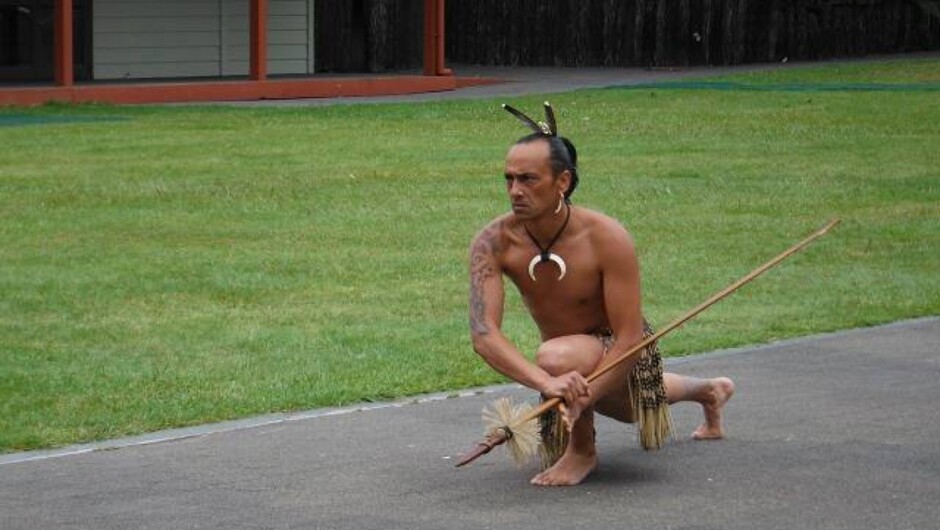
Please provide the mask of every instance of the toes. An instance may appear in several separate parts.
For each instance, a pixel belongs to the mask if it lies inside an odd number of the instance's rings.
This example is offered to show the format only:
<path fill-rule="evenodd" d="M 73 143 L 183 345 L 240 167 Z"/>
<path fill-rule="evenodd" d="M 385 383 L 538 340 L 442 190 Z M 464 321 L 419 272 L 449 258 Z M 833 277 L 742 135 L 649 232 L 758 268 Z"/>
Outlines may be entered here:
<path fill-rule="evenodd" d="M 530 482 L 532 485 L 541 486 L 549 486 L 553 485 L 550 477 L 543 476 L 544 472 L 533 478 Z"/>
<path fill-rule="evenodd" d="M 692 437 L 695 440 L 718 440 L 724 438 L 724 435 L 721 429 L 715 429 L 709 428 L 705 423 L 693 432 Z"/>
<path fill-rule="evenodd" d="M 546 487 L 557 486 L 558 484 L 550 477 L 537 477 L 531 480 L 531 484 L 533 485 Z"/>

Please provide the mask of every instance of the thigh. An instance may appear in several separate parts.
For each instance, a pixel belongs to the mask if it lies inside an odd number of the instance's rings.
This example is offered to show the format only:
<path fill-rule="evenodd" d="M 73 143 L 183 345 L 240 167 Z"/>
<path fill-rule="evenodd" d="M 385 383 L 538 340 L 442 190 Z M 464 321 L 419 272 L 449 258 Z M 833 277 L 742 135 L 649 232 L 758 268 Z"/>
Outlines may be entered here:
<path fill-rule="evenodd" d="M 538 365 L 552 375 L 559 375 L 573 371 L 576 371 L 586 376 L 593 372 L 603 358 L 605 351 L 605 346 L 599 338 L 589 335 L 571 335 L 549 339 L 541 344 L 536 354 L 536 361 Z"/>
<path fill-rule="evenodd" d="M 598 397 L 595 402 L 595 410 L 603 415 L 622 422 L 635 423 L 635 414 L 633 408 L 630 374 L 635 366 L 637 360 L 628 360 L 599 379 L 592 386 L 592 391 L 598 392 Z"/>

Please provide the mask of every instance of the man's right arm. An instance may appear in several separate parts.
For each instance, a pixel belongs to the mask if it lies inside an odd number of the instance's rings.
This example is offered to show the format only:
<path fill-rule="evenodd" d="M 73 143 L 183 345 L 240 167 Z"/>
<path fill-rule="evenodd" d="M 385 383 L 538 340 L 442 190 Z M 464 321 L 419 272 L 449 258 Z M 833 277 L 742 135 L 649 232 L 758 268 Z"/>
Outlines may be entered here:
<path fill-rule="evenodd" d="M 552 378 L 543 370 L 527 360 L 502 332 L 501 328 L 504 305 L 504 292 L 501 267 L 499 257 L 501 250 L 501 233 L 502 221 L 498 220 L 488 226 L 475 237 L 470 250 L 470 264 L 469 323 L 474 350 L 493 368 L 504 375 L 523 385 L 541 392 Z"/>

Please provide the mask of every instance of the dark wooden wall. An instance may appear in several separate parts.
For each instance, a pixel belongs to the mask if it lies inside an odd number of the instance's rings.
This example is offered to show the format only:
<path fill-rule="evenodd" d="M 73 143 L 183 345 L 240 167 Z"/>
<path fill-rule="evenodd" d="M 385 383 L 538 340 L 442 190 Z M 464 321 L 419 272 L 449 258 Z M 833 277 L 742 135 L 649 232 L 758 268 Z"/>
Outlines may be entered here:
<path fill-rule="evenodd" d="M 451 0 L 447 2 L 447 60 L 451 63 L 498 65 L 625 66 L 716 65 L 777 61 L 785 58 L 803 60 L 940 49 L 940 0 Z"/>
<path fill-rule="evenodd" d="M 423 0 L 316 0 L 314 9 L 315 23 L 315 63 L 317 72 L 378 72 L 416 68 L 421 66 L 423 58 Z"/>
<path fill-rule="evenodd" d="M 719 65 L 790 60 L 806 60 L 940 49 L 940 0 L 448 0 L 446 6 L 446 54 L 448 63 L 498 65 L 617 66 L 658 66 Z M 378 72 L 421 68 L 422 63 L 423 0 L 315 0 L 316 69 L 320 72 Z"/>

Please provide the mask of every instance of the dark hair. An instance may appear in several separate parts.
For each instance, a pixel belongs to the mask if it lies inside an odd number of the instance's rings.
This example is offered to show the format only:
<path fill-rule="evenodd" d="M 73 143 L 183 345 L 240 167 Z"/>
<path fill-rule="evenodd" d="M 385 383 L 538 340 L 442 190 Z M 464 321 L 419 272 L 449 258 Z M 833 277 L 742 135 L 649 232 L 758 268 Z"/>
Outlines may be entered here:
<path fill-rule="evenodd" d="M 553 174 L 556 176 L 566 170 L 570 171 L 572 177 L 571 184 L 565 194 L 565 201 L 570 204 L 570 197 L 577 187 L 579 180 L 577 169 L 577 152 L 575 147 L 567 138 L 558 136 L 552 136 L 541 133 L 533 133 L 519 139 L 515 144 L 528 144 L 539 140 L 543 140 L 547 142 L 550 150 L 549 158 Z"/>

